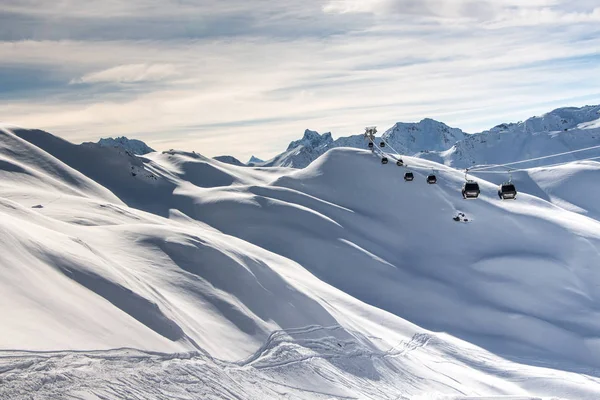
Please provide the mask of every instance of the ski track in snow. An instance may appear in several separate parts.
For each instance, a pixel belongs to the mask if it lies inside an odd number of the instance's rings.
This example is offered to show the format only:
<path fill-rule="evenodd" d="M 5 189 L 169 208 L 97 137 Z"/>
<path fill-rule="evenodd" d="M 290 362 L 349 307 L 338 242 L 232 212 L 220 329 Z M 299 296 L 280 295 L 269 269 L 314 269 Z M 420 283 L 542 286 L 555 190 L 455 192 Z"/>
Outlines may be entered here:
<path fill-rule="evenodd" d="M 412 398 L 401 395 L 424 385 L 424 378 L 401 371 L 403 359 L 411 357 L 418 359 L 418 354 L 411 355 L 427 346 L 432 337 L 426 334 L 416 334 L 412 339 L 384 352 L 373 352 L 360 348 L 355 341 L 340 343 L 335 338 L 327 337 L 317 340 L 292 340 L 285 331 L 272 332 L 267 342 L 251 358 L 235 363 L 219 360 L 197 352 L 166 354 L 128 349 L 118 349 L 88 352 L 84 351 L 46 352 L 0 351 L 0 399 L 32 398 L 43 399 L 258 399 L 266 398 L 383 399 Z M 438 395 L 434 398 L 461 399 L 531 399 L 523 396 L 463 397 Z M 293 330 L 296 335 L 344 328 L 312 326 Z M 461 393 L 462 383 L 444 374 L 447 379 L 437 384 Z M 285 383 L 295 375 L 301 375 L 307 385 Z M 398 370 L 392 375 L 387 370 L 390 363 Z M 517 371 L 506 376 L 517 380 Z M 374 362 L 376 366 L 373 371 L 368 366 Z M 474 358 L 471 362 L 486 362 Z M 432 373 L 436 373 L 433 368 L 427 367 Z"/>

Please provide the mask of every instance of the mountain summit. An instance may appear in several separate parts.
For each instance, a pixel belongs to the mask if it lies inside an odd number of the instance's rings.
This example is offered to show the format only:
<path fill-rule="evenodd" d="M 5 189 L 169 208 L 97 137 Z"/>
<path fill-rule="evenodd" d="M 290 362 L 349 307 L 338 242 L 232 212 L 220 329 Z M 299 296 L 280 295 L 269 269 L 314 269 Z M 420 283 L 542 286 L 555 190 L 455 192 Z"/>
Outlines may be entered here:
<path fill-rule="evenodd" d="M 292 141 L 288 146 L 287 151 L 292 150 L 300 146 L 308 147 L 313 149 L 317 149 L 323 146 L 327 146 L 333 143 L 333 139 L 330 132 L 325 133 L 321 135 L 318 132 L 306 129 L 302 139 L 296 141 Z"/>
<path fill-rule="evenodd" d="M 457 142 L 466 138 L 468 136 L 460 129 L 456 128 L 452 128 L 441 122 L 428 118 L 416 123 L 406 123 L 398 122 L 383 134 L 383 138 L 396 150 L 408 155 L 415 154 L 424 151 L 439 151 L 446 150 Z"/>
<path fill-rule="evenodd" d="M 338 147 L 334 141 L 330 132 L 325 133 L 321 135 L 318 132 L 306 129 L 302 138 L 291 142 L 285 152 L 268 161 L 261 163 L 256 163 L 257 166 L 277 166 L 297 168 L 304 168 L 317 158 L 333 147 Z M 355 146 L 346 146 L 349 147 L 357 147 Z"/>
<path fill-rule="evenodd" d="M 156 151 L 143 142 L 143 141 L 135 139 L 130 139 L 124 136 L 121 137 L 113 138 L 112 137 L 100 139 L 98 143 L 101 147 L 118 147 L 129 151 L 134 154 L 138 155 L 142 155 L 150 153 Z"/>
<path fill-rule="evenodd" d="M 252 155 L 248 162 L 247 161 L 247 165 L 254 164 L 259 164 L 265 162 L 262 159 L 258 158 L 253 155 Z"/>

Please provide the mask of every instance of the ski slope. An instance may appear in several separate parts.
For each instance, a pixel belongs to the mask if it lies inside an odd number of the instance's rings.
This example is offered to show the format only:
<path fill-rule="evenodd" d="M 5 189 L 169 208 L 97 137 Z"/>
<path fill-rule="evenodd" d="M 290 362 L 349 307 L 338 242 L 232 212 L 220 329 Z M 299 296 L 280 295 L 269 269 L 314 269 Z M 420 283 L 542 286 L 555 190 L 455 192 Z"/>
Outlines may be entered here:
<path fill-rule="evenodd" d="M 480 180 L 481 197 L 467 202 L 459 195 L 464 173 L 424 159 L 404 157 L 415 174 L 415 182 L 402 181 L 403 169 L 392 163 L 385 165 L 370 151 L 345 148 L 331 149 L 304 169 L 240 167 L 183 151 L 155 152 L 138 157 L 120 148 L 73 144 L 41 131 L 1 128 L 0 141 L 0 398 L 161 399 L 233 398 L 398 399 L 597 399 L 600 395 L 600 324 L 597 311 L 600 307 L 600 223 L 593 197 L 600 189 L 600 163 L 590 162 L 524 171 L 518 200 L 499 202 L 494 182 Z M 435 167 L 439 184 L 427 185 L 424 176 Z M 465 223 L 451 220 L 460 211 L 470 219 Z"/>

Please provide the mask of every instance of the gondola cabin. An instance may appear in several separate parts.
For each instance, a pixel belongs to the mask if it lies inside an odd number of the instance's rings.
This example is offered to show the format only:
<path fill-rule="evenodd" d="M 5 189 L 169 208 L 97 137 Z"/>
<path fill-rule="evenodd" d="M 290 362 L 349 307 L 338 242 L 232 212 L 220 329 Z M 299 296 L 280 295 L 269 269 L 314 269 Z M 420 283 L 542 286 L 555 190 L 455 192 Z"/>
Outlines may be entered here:
<path fill-rule="evenodd" d="M 480 189 L 478 183 L 474 181 L 468 180 L 470 181 L 465 182 L 462 189 L 462 195 L 464 199 L 477 199 L 480 193 Z"/>
<path fill-rule="evenodd" d="M 508 199 L 516 199 L 517 193 L 517 191 L 515 185 L 511 182 L 505 182 L 499 186 L 498 193 L 499 198 L 503 200 Z"/>
<path fill-rule="evenodd" d="M 407 181 L 412 181 L 414 180 L 414 176 L 412 172 L 406 172 L 404 175 L 404 180 Z"/>
<path fill-rule="evenodd" d="M 368 148 L 372 149 L 374 146 L 373 142 L 369 142 L 368 144 Z"/>
<path fill-rule="evenodd" d="M 398 159 L 396 164 L 398 165 L 396 166 L 403 166 L 404 164 L 403 165 L 403 161 L 402 159 Z"/>
<path fill-rule="evenodd" d="M 432 174 L 431 174 L 427 176 L 427 180 L 426 178 L 428 184 L 436 184 L 437 182 L 437 180 L 436 175 Z"/>
<path fill-rule="evenodd" d="M 383 147 L 381 148 L 385 147 L 385 142 L 381 141 L 383 142 L 380 142 L 380 147 Z"/>
<path fill-rule="evenodd" d="M 388 161 L 387 157 L 383 157 L 381 160 L 382 165 L 383 164 L 387 164 L 388 162 Z"/>

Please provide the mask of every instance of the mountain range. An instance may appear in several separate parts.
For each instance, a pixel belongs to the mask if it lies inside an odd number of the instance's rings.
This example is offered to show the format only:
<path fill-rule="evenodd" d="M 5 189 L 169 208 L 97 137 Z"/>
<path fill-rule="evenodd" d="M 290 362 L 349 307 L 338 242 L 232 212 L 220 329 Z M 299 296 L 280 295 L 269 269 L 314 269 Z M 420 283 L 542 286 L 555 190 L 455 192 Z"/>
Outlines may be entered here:
<path fill-rule="evenodd" d="M 383 133 L 382 137 L 390 146 L 400 154 L 429 159 L 455 168 L 464 169 L 476 164 L 501 164 L 589 147 L 600 143 L 600 105 L 592 106 L 560 108 L 540 116 L 530 118 L 523 122 L 501 124 L 489 130 L 473 134 L 468 134 L 457 128 L 450 127 L 443 123 L 427 118 L 417 123 L 397 123 Z M 303 138 L 291 142 L 286 150 L 270 160 L 260 163 L 254 162 L 253 166 L 279 166 L 297 168 L 304 168 L 330 149 L 338 147 L 366 148 L 367 142 L 363 134 L 333 139 L 330 132 L 322 134 L 306 129 Z M 578 159 L 579 155 L 570 155 L 553 161 L 569 161 Z M 526 167 L 541 165 L 543 163 L 530 163 Z"/>
<path fill-rule="evenodd" d="M 390 147 L 384 151 L 427 159 L 459 169 L 463 169 L 482 164 L 503 164 L 591 147 L 600 143 L 600 105 L 592 106 L 559 108 L 540 116 L 531 117 L 525 121 L 516 123 L 502 123 L 489 130 L 478 133 L 468 134 L 458 128 L 452 128 L 442 122 L 427 118 L 415 123 L 407 123 L 399 122 L 384 132 L 381 136 Z M 323 134 L 307 129 L 302 138 L 291 142 L 286 150 L 269 160 L 264 161 L 254 156 L 245 164 L 233 156 L 219 156 L 214 158 L 219 161 L 239 166 L 304 168 L 330 149 L 339 147 L 366 148 L 367 142 L 363 134 L 339 138 L 334 140 L 330 131 Z M 98 143 L 102 146 L 119 147 L 137 155 L 142 155 L 155 151 L 141 141 L 120 136 L 118 139 L 102 138 Z M 551 160 L 555 162 L 565 162 L 595 155 L 600 155 L 600 151 L 578 154 L 571 154 Z M 522 166 L 527 167 L 543 165 L 543 161 L 534 161 Z"/>

